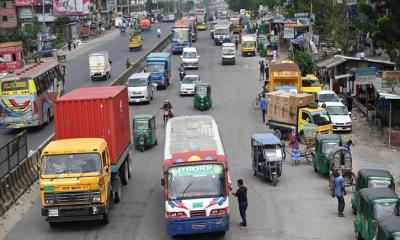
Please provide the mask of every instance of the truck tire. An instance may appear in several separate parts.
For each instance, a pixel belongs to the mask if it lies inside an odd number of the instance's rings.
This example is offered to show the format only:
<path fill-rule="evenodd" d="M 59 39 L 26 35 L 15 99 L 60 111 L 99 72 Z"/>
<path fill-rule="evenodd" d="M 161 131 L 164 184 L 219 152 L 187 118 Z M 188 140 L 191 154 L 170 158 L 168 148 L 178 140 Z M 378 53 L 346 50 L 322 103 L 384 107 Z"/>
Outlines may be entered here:
<path fill-rule="evenodd" d="M 53 228 L 60 226 L 60 223 L 58 222 L 48 222 L 50 227 Z"/>
<path fill-rule="evenodd" d="M 110 212 L 112 205 L 112 192 L 110 192 L 109 195 L 108 200 L 106 204 L 106 207 L 105 212 L 102 216 L 103 218 L 101 222 L 103 223 L 101 224 L 107 225 L 110 221 Z"/>
<path fill-rule="evenodd" d="M 115 203 L 119 203 L 122 199 L 122 182 L 119 176 L 118 176 L 112 181 L 115 181 L 114 185 L 113 183 L 114 189 L 114 201 Z"/>
<path fill-rule="evenodd" d="M 123 185 L 127 185 L 128 184 L 129 174 L 129 167 L 128 158 L 126 158 L 122 166 L 121 167 L 119 174 L 120 176 L 121 181 Z"/>
<path fill-rule="evenodd" d="M 130 157 L 129 154 L 127 158 L 128 164 L 128 178 L 130 179 L 132 176 L 132 162 Z"/>

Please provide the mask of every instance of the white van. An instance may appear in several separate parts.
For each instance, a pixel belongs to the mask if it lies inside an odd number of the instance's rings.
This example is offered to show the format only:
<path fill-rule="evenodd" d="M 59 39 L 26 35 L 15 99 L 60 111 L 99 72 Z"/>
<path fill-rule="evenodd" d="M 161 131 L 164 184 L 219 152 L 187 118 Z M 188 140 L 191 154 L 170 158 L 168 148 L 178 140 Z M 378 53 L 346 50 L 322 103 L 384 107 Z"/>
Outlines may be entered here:
<path fill-rule="evenodd" d="M 200 57 L 197 52 L 196 48 L 192 47 L 186 47 L 184 48 L 181 56 L 182 62 L 185 68 L 193 68 L 198 69 L 198 62 Z"/>
<path fill-rule="evenodd" d="M 151 78 L 151 73 L 135 73 L 128 78 L 127 84 L 129 97 L 129 101 L 130 103 L 141 102 L 145 102 L 150 103 L 150 100 L 153 99 L 154 89 L 155 88 Z"/>
<path fill-rule="evenodd" d="M 89 53 L 89 66 L 90 76 L 93 81 L 98 79 L 102 79 L 106 80 L 111 77 L 111 62 L 108 57 L 108 52 L 106 51 L 103 51 L 99 52 Z"/>
<path fill-rule="evenodd" d="M 235 58 L 236 50 L 235 43 L 223 43 L 222 46 L 222 65 L 224 65 L 226 63 L 234 64 L 235 66 Z"/>

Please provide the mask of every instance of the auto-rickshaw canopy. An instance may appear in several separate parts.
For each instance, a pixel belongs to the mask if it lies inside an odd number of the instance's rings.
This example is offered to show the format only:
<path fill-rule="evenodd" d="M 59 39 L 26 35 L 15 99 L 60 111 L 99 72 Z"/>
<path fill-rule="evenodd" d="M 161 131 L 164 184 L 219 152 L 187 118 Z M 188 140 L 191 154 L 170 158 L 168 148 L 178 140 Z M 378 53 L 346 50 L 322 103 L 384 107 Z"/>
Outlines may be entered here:
<path fill-rule="evenodd" d="M 378 229 L 377 240 L 385 240 L 394 239 L 389 237 L 397 236 L 400 237 L 400 216 L 387 216 L 379 221 L 378 225 Z"/>

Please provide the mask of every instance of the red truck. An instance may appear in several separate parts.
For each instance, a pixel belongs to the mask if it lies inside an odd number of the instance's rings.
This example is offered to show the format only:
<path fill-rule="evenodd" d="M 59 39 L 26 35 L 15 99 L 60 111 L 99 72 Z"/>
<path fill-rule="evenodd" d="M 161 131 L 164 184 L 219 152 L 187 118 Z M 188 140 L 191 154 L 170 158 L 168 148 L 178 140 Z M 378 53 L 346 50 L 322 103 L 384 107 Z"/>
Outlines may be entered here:
<path fill-rule="evenodd" d="M 142 31 L 150 31 L 151 27 L 151 21 L 149 19 L 143 18 L 145 19 L 141 19 L 139 23 Z"/>
<path fill-rule="evenodd" d="M 127 87 L 123 86 L 114 86 L 112 87 L 97 87 L 76 89 L 59 98 L 55 104 L 54 112 L 55 140 L 47 145 L 42 152 L 41 161 L 41 174 L 40 179 L 42 206 L 42 214 L 52 227 L 56 222 L 91 220 L 101 220 L 105 223 L 109 223 L 109 212 L 113 202 L 120 202 L 122 195 L 122 185 L 126 185 L 131 175 L 131 163 L 130 152 L 132 148 L 131 141 Z"/>

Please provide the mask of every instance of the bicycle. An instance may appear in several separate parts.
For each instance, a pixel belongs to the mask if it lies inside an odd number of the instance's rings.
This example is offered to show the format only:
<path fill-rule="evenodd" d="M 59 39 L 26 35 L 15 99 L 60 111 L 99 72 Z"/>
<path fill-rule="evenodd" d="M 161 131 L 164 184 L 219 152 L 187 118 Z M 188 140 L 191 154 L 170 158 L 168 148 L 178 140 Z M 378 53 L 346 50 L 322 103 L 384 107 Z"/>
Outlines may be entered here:
<path fill-rule="evenodd" d="M 307 161 L 307 162 L 311 164 L 313 161 L 315 155 L 313 147 L 314 147 L 315 142 L 315 138 L 309 137 L 305 137 L 306 147 L 302 152 L 301 150 L 301 157 L 304 157 Z"/>
<path fill-rule="evenodd" d="M 252 102 L 252 106 L 254 110 L 259 110 L 260 108 L 260 101 L 261 97 L 259 93 L 254 100 Z"/>

